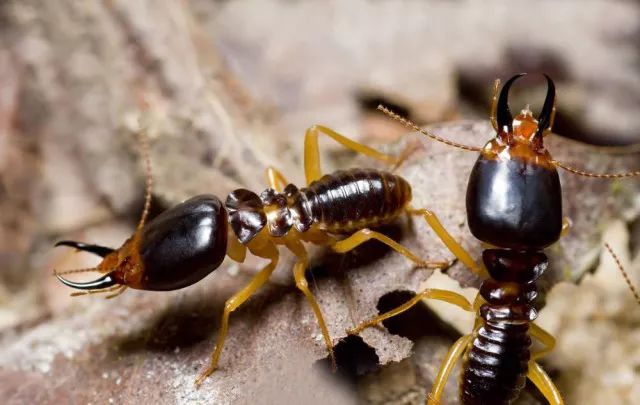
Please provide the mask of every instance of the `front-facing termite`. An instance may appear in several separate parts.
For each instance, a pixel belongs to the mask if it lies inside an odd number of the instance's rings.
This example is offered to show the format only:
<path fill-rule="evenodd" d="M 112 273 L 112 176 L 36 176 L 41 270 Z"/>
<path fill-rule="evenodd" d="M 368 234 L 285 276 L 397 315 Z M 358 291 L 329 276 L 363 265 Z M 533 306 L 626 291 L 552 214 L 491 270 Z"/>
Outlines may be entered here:
<path fill-rule="evenodd" d="M 552 405 L 564 404 L 560 393 L 536 360 L 552 350 L 556 342 L 551 335 L 533 323 L 538 314 L 532 305 L 537 296 L 536 282 L 548 267 L 548 259 L 542 250 L 560 239 L 563 227 L 561 186 L 556 166 L 587 177 L 613 178 L 639 176 L 640 172 L 617 174 L 593 174 L 574 169 L 553 159 L 543 145 L 543 138 L 552 127 L 555 110 L 555 86 L 547 75 L 548 91 L 539 117 L 535 119 L 527 106 L 513 119 L 508 104 L 509 88 L 522 74 L 508 79 L 497 98 L 499 80 L 495 82 L 491 121 L 497 135 L 480 149 L 447 141 L 421 129 L 383 107 L 384 112 L 408 126 L 434 139 L 467 150 L 478 151 L 480 155 L 471 172 L 466 193 L 467 224 L 475 238 L 493 247 L 482 252 L 483 267 L 473 264 L 469 268 L 484 279 L 474 304 L 452 291 L 425 289 L 404 305 L 363 323 L 348 332 L 353 334 L 407 310 L 423 299 L 433 299 L 445 301 L 477 314 L 473 332 L 462 337 L 452 346 L 443 362 L 427 400 L 427 404 L 439 404 L 447 380 L 456 362 L 463 357 L 463 364 L 460 382 L 460 402 L 465 405 L 485 404 L 498 405 L 511 403 L 519 395 L 528 377 Z M 531 337 L 538 339 L 546 348 L 530 353 Z M 639 303 L 640 299 L 614 254 L 618 266 Z"/>
<path fill-rule="evenodd" d="M 56 243 L 99 255 L 104 259 L 95 268 L 56 273 L 61 282 L 72 288 L 86 290 L 75 295 L 108 291 L 113 298 L 128 288 L 159 291 L 174 290 L 194 284 L 219 267 L 226 255 L 238 262 L 244 262 L 247 248 L 253 255 L 270 260 L 268 264 L 254 276 L 248 284 L 225 302 L 222 322 L 209 365 L 195 381 L 198 386 L 216 369 L 228 329 L 229 316 L 268 280 L 279 259 L 278 246 L 284 245 L 298 258 L 293 270 L 296 285 L 304 294 L 311 306 L 323 335 L 328 352 L 333 361 L 332 342 L 321 311 L 305 279 L 308 257 L 304 242 L 327 246 L 336 252 L 346 253 L 371 238 L 380 241 L 421 267 L 444 268 L 450 266 L 450 261 L 425 261 L 392 239 L 369 228 L 393 222 L 404 213 L 422 216 L 450 249 L 470 266 L 473 261 L 443 228 L 435 215 L 430 211 L 411 207 L 411 188 L 405 179 L 391 172 L 371 169 L 352 169 L 321 176 L 317 135 L 324 134 L 350 149 L 391 165 L 398 165 L 407 154 L 396 157 L 384 154 L 349 139 L 326 127 L 314 126 L 306 131 L 304 163 L 307 187 L 299 188 L 287 182 L 281 173 L 272 168 L 267 169 L 269 187 L 259 195 L 246 189 L 238 189 L 229 194 L 224 204 L 214 195 L 199 195 L 165 211 L 149 222 L 145 223 L 150 204 L 151 188 L 150 164 L 145 140 L 143 144 L 147 166 L 147 188 L 145 209 L 136 231 L 118 250 L 69 240 Z M 59 274 L 93 270 L 105 274 L 92 282 L 73 282 L 63 278 Z"/>

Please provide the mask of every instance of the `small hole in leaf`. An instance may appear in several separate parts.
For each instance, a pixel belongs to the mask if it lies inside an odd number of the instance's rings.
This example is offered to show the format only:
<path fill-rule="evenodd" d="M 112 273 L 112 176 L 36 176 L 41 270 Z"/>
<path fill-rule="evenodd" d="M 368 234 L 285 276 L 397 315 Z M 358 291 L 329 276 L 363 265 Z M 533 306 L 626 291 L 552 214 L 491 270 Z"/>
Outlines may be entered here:
<path fill-rule="evenodd" d="M 337 367 L 337 374 L 347 380 L 355 382 L 358 377 L 379 369 L 379 359 L 374 349 L 368 345 L 358 336 L 347 336 L 338 343 L 334 348 L 334 353 L 336 357 Z M 327 369 L 331 369 L 331 365 L 329 357 L 315 363 Z"/>
<path fill-rule="evenodd" d="M 442 320 L 423 303 L 418 303 L 410 309 L 401 314 L 383 321 L 383 324 L 389 332 L 409 339 L 415 341 L 424 336 L 448 336 L 454 339 L 459 337 L 459 333 L 451 326 Z M 401 305 L 414 297 L 415 293 L 408 291 L 394 291 L 384 295 L 379 299 L 377 307 L 380 314 L 384 313 Z"/>

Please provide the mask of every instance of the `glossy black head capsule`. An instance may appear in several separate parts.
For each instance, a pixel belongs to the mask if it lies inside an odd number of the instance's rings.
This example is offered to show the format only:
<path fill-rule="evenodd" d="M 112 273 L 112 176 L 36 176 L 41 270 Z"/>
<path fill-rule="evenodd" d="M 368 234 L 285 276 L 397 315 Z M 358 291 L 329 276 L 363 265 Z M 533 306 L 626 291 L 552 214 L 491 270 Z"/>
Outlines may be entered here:
<path fill-rule="evenodd" d="M 165 211 L 149 222 L 120 248 L 106 255 L 96 269 L 107 274 L 100 279 L 100 289 L 115 285 L 124 285 L 136 289 L 161 291 L 179 289 L 196 283 L 220 266 L 226 254 L 228 229 L 227 222 L 227 213 L 219 199 L 211 195 L 201 195 L 192 198 L 176 206 Z M 77 289 L 95 289 L 96 280 L 88 283 L 75 283 L 60 279 L 66 284 Z M 95 252 L 95 247 L 91 244 L 92 250 L 83 249 L 81 244 L 75 244 L 78 249 Z"/>
<path fill-rule="evenodd" d="M 539 250 L 559 240 L 562 224 L 562 216 L 561 187 L 558 174 L 550 156 L 543 145 L 543 134 L 549 124 L 555 95 L 553 83 L 548 77 L 548 92 L 540 117 L 534 118 L 527 107 L 513 119 L 508 106 L 508 94 L 511 84 L 523 75 L 517 75 L 510 79 L 504 86 L 499 97 L 497 114 L 499 131 L 496 137 L 486 144 L 473 168 L 468 183 L 466 201 L 469 228 L 475 237 L 496 247 L 526 250 Z"/>

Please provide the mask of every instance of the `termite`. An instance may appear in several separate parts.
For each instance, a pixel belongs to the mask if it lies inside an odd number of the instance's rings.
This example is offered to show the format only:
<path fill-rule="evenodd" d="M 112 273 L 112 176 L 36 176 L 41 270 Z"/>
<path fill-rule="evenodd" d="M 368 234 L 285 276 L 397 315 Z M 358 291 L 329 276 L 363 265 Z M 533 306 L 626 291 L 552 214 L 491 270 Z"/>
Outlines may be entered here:
<path fill-rule="evenodd" d="M 270 260 L 268 264 L 256 274 L 246 286 L 226 301 L 216 344 L 207 367 L 194 382 L 198 387 L 217 367 L 227 333 L 230 314 L 251 297 L 269 278 L 278 263 L 280 245 L 287 248 L 298 258 L 293 270 L 296 287 L 302 291 L 310 304 L 322 333 L 326 347 L 335 367 L 332 342 L 320 308 L 307 284 L 304 274 L 309 262 L 305 242 L 327 246 L 337 253 L 346 253 L 371 238 L 382 242 L 420 267 L 431 268 L 447 268 L 451 261 L 425 261 L 394 240 L 370 228 L 393 222 L 403 214 L 422 216 L 451 249 L 457 251 L 461 248 L 444 229 L 435 215 L 430 210 L 414 208 L 410 205 L 412 194 L 409 182 L 392 172 L 372 169 L 352 169 L 321 176 L 318 136 L 323 134 L 352 150 L 387 164 L 397 166 L 408 154 L 388 155 L 356 142 L 326 127 L 316 125 L 305 131 L 304 164 L 307 186 L 300 188 L 287 182 L 282 173 L 273 168 L 267 168 L 268 188 L 259 195 L 246 189 L 237 189 L 228 195 L 225 203 L 213 195 L 199 195 L 165 211 L 147 223 L 151 196 L 152 176 L 147 141 L 141 142 L 146 164 L 147 181 L 145 206 L 135 233 L 117 249 L 71 241 L 60 241 L 55 246 L 67 246 L 99 255 L 104 259 L 94 268 L 57 272 L 58 279 L 67 286 L 84 291 L 74 295 L 107 292 L 111 298 L 123 292 L 127 287 L 143 290 L 163 291 L 180 289 L 194 284 L 219 267 L 226 255 L 239 263 L 245 260 L 247 250 L 256 256 Z M 97 271 L 105 275 L 91 282 L 72 282 L 60 274 Z M 467 264 L 472 262 L 471 256 L 462 258 Z"/>
<path fill-rule="evenodd" d="M 424 299 L 442 300 L 476 314 L 473 331 L 457 340 L 446 355 L 427 400 L 428 405 L 439 404 L 447 380 L 455 364 L 462 357 L 463 363 L 460 379 L 460 400 L 462 404 L 508 404 L 518 397 L 528 377 L 552 405 L 564 404 L 560 391 L 536 361 L 555 347 L 554 337 L 532 322 L 538 317 L 533 303 L 537 296 L 536 282 L 548 267 L 548 259 L 542 250 L 558 241 L 563 233 L 562 192 L 557 167 L 579 175 L 598 178 L 620 178 L 640 175 L 640 171 L 618 174 L 597 174 L 579 170 L 552 159 L 542 140 L 552 129 L 555 112 L 555 85 L 545 74 L 548 88 L 543 106 L 537 120 L 527 106 L 513 119 L 508 104 L 509 90 L 513 83 L 525 74 L 518 74 L 507 80 L 497 98 L 500 81 L 495 80 L 490 121 L 497 135 L 482 148 L 457 144 L 426 131 L 382 106 L 378 108 L 405 125 L 435 140 L 467 150 L 479 152 L 479 156 L 470 174 L 466 194 L 467 223 L 473 236 L 492 247 L 482 252 L 482 265 L 473 264 L 468 268 L 484 279 L 474 303 L 452 291 L 429 289 L 419 292 L 411 301 L 350 329 L 348 334 L 356 334 L 367 328 L 405 311 Z M 609 245 L 604 245 L 613 257 L 639 304 L 640 297 Z M 540 341 L 546 347 L 531 354 L 532 337 Z"/>

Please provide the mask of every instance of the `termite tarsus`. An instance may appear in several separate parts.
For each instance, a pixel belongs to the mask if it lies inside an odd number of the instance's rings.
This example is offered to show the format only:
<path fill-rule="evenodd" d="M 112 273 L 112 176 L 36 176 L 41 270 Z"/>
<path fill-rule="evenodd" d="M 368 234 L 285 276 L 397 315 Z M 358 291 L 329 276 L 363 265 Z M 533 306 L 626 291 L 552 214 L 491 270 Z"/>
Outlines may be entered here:
<path fill-rule="evenodd" d="M 461 247 L 446 233 L 433 213 L 425 209 L 411 208 L 411 187 L 403 178 L 391 172 L 371 169 L 352 169 L 321 176 L 317 135 L 324 134 L 350 149 L 391 165 L 398 165 L 407 155 L 390 156 L 353 141 L 328 128 L 316 125 L 307 130 L 305 140 L 305 173 L 308 186 L 300 189 L 286 181 L 283 175 L 273 168 L 266 169 L 269 187 L 259 195 L 246 189 L 238 189 L 229 194 L 224 204 L 214 195 L 196 196 L 162 213 L 145 224 L 151 196 L 151 173 L 146 140 L 143 144 L 147 166 L 147 188 L 145 209 L 136 231 L 118 250 L 66 240 L 56 246 L 67 246 L 99 255 L 104 259 L 95 268 L 57 272 L 58 278 L 67 286 L 86 291 L 74 294 L 110 292 L 109 299 L 128 288 L 159 291 L 179 289 L 194 284 L 219 267 L 226 255 L 238 262 L 244 262 L 247 249 L 253 254 L 270 261 L 244 288 L 226 301 L 221 325 L 209 365 L 195 381 L 198 386 L 216 369 L 228 328 L 229 315 L 256 292 L 269 278 L 276 266 L 279 256 L 278 245 L 284 245 L 298 258 L 293 270 L 296 285 L 305 295 L 312 308 L 324 338 L 329 355 L 334 360 L 331 339 L 320 309 L 305 279 L 308 257 L 303 241 L 327 246 L 340 254 L 349 251 L 368 240 L 375 239 L 385 244 L 420 266 L 430 268 L 444 268 L 450 266 L 450 261 L 425 261 L 392 239 L 368 228 L 392 222 L 403 213 L 422 216 L 452 251 L 460 251 Z M 90 282 L 72 282 L 59 275 L 93 270 L 104 273 L 102 277 Z M 473 263 L 472 258 L 461 253 L 466 263 Z M 338 234 L 351 234 L 342 240 Z"/>
<path fill-rule="evenodd" d="M 491 120 L 497 135 L 481 149 L 448 141 L 421 129 L 414 124 L 381 106 L 382 111 L 411 128 L 441 142 L 467 150 L 481 152 L 469 176 L 466 198 L 467 222 L 472 235 L 495 248 L 483 250 L 482 259 L 485 267 L 472 264 L 470 269 L 485 278 L 473 305 L 464 297 L 451 291 L 428 289 L 417 294 L 413 299 L 399 307 L 363 323 L 347 332 L 353 334 L 407 310 L 423 299 L 443 300 L 476 314 L 476 325 L 471 333 L 460 338 L 448 352 L 427 398 L 427 404 L 439 404 L 447 380 L 457 360 L 463 357 L 463 366 L 460 381 L 460 399 L 462 404 L 508 404 L 518 396 L 528 377 L 552 405 L 564 404 L 558 390 L 536 360 L 551 351 L 555 344 L 554 337 L 533 323 L 538 315 L 532 304 L 537 295 L 536 281 L 548 267 L 548 259 L 542 250 L 560 239 L 563 227 L 561 188 L 556 166 L 574 173 L 590 177 L 611 178 L 638 176 L 640 172 L 616 174 L 597 174 L 584 172 L 553 160 L 543 145 L 543 137 L 552 128 L 555 111 L 555 87 L 552 80 L 546 75 L 548 90 L 540 115 L 536 120 L 527 106 L 513 119 L 508 104 L 510 86 L 525 74 L 520 74 L 508 79 L 497 98 L 499 81 L 495 81 Z M 546 348 L 530 354 L 531 337 L 537 338 Z M 638 302 L 638 296 L 616 257 L 618 265 Z"/>

